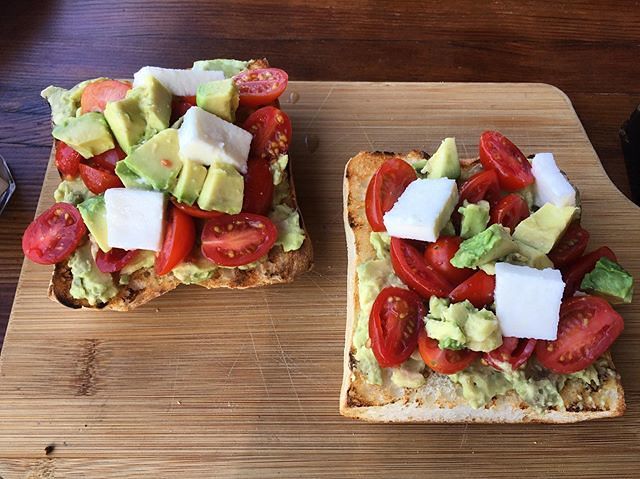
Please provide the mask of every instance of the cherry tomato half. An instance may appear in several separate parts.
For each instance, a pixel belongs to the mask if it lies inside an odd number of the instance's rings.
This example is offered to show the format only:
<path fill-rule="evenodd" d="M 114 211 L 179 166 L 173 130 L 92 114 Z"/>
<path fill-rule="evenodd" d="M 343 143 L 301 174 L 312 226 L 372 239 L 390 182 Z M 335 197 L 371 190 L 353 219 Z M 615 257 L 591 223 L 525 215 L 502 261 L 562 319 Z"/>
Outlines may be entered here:
<path fill-rule="evenodd" d="M 266 215 L 270 209 L 272 204 L 274 188 L 273 177 L 269 165 L 269 161 L 263 158 L 250 158 L 247 163 L 248 170 L 244 178 L 244 191 L 242 211 L 262 215 Z"/>
<path fill-rule="evenodd" d="M 372 350 L 381 367 L 389 367 L 396 366 L 407 360 L 416 348 L 420 328 L 424 329 L 423 319 L 426 314 L 426 308 L 421 298 L 413 292 L 402 288 L 392 287 L 386 287 L 378 294 L 372 308 L 369 323 L 369 332 Z"/>
<path fill-rule="evenodd" d="M 125 152 L 118 146 L 110 150 L 104 152 L 98 155 L 94 156 L 88 160 L 88 164 L 102 170 L 107 171 L 114 173 L 117 162 L 123 159 L 127 156 Z"/>
<path fill-rule="evenodd" d="M 452 302 L 461 302 L 468 299 L 476 308 L 481 308 L 486 306 L 493 302 L 495 286 L 495 276 L 489 275 L 480 269 L 465 281 L 457 286 L 454 290 L 450 292 L 449 297 Z"/>
<path fill-rule="evenodd" d="M 265 105 L 277 99 L 283 93 L 287 86 L 288 82 L 288 76 L 286 72 L 280 69 L 274 68 L 259 69 L 247 70 L 235 76 L 234 81 L 239 91 L 239 95 L 240 105 L 253 106 Z"/>
<path fill-rule="evenodd" d="M 113 273 L 119 271 L 134 259 L 138 253 L 138 250 L 126 250 L 118 248 L 113 248 L 108 252 L 104 252 L 100 249 L 96 254 L 96 264 L 99 270 L 105 273 Z"/>
<path fill-rule="evenodd" d="M 478 357 L 480 353 L 466 349 L 460 350 L 440 349 L 438 345 L 438 341 L 428 337 L 425 328 L 420 328 L 418 340 L 418 348 L 421 356 L 427 366 L 433 370 L 442 374 L 453 374 L 466 368 L 474 362 Z"/>
<path fill-rule="evenodd" d="M 522 339 L 511 337 L 503 337 L 503 344 L 499 347 L 488 353 L 484 353 L 483 360 L 492 367 L 497 370 L 502 370 L 502 363 L 508 363 L 514 371 L 524 365 L 535 349 L 537 339 Z"/>
<path fill-rule="evenodd" d="M 195 242 L 195 224 L 193 218 L 178 208 L 170 206 L 168 210 L 168 216 L 164 239 L 161 251 L 159 252 L 155 262 L 155 268 L 156 274 L 161 275 L 167 274 L 178 264 L 184 260 L 191 251 Z"/>
<path fill-rule="evenodd" d="M 82 156 L 76 151 L 64 142 L 57 140 L 56 143 L 55 160 L 56 166 L 63 177 L 69 179 L 77 177 L 79 173 L 79 165 L 82 160 Z"/>
<path fill-rule="evenodd" d="M 417 175 L 413 167 L 403 160 L 399 158 L 392 158 L 385 161 L 374 174 L 371 179 L 367 188 L 365 202 L 366 216 L 373 231 L 381 232 L 386 230 L 383 220 L 384 214 L 391 209 L 397 200 L 404 191 L 408 185 L 416 179 Z"/>
<path fill-rule="evenodd" d="M 458 250 L 463 238 L 452 236 L 439 237 L 436 242 L 428 244 L 425 250 L 425 260 L 447 279 L 451 284 L 456 285 L 460 284 L 472 275 L 475 272 L 469 268 L 458 268 L 452 265 L 450 261 Z"/>
<path fill-rule="evenodd" d="M 519 194 L 511 193 L 500 199 L 495 206 L 491 208 L 490 214 L 491 224 L 500 224 L 508 228 L 513 232 L 515 228 L 519 223 L 530 215 L 530 211 L 526 202 Z"/>
<path fill-rule="evenodd" d="M 209 211 L 200 209 L 197 205 L 190 205 L 180 202 L 174 197 L 170 195 L 170 199 L 174 206 L 175 206 L 190 216 L 195 218 L 204 219 L 208 219 L 218 217 L 226 214 L 215 210 Z"/>
<path fill-rule="evenodd" d="M 174 123 L 186 113 L 192 106 L 196 106 L 196 96 L 173 96 L 171 106 L 171 111 L 170 124 Z"/>
<path fill-rule="evenodd" d="M 247 130 L 253 135 L 253 139 L 251 143 L 250 157 L 262 158 L 268 160 L 275 160 L 282 154 L 287 153 L 292 135 L 291 123 L 288 116 L 282 111 L 274 107 L 267 106 L 257 110 L 247 118 L 243 125 L 243 129 Z"/>
<path fill-rule="evenodd" d="M 581 227 L 580 222 L 574 221 L 568 228 L 560 240 L 550 252 L 548 256 L 556 268 L 562 268 L 575 261 L 583 254 L 586 249 L 590 236 L 588 231 Z"/>
<path fill-rule="evenodd" d="M 213 262 L 219 265 L 232 267 L 247 264 L 257 260 L 267 254 L 277 239 L 277 229 L 269 218 L 251 213 L 241 213 L 233 215 L 225 215 L 210 219 L 205 223 L 202 233 L 202 254 Z"/>
<path fill-rule="evenodd" d="M 36 218 L 25 230 L 22 240 L 22 248 L 25 256 L 35 263 L 47 265 L 55 264 L 68 258 L 76 249 L 86 232 L 86 227 L 80 214 L 76 207 L 68 203 L 61 202 L 55 204 Z"/>
<path fill-rule="evenodd" d="M 481 163 L 486 170 L 496 170 L 501 188 L 508 191 L 514 191 L 525 187 L 535 182 L 530 163 L 521 151 L 508 139 L 500 133 L 495 131 L 485 131 L 480 138 L 479 150 Z"/>
<path fill-rule="evenodd" d="M 615 253 L 607 247 L 601 247 L 596 250 L 583 256 L 562 270 L 562 275 L 565 282 L 564 298 L 572 297 L 578 289 L 585 275 L 594 269 L 597 262 L 600 258 L 605 257 L 613 261 L 618 262 Z"/>
<path fill-rule="evenodd" d="M 623 318 L 612 308 L 606 300 L 593 296 L 579 296 L 567 299 L 561 304 L 557 339 L 553 341 L 538 341 L 535 351 L 538 361 L 544 366 L 555 373 L 572 373 L 582 370 L 590 365 L 606 351 L 620 334 L 624 328 Z"/>
<path fill-rule="evenodd" d="M 81 110 L 83 114 L 92 111 L 103 112 L 107 103 L 117 101 L 123 99 L 132 87 L 131 83 L 114 80 L 109 80 L 108 79 L 94 82 L 87 85 L 82 94 L 81 99 Z"/>
<path fill-rule="evenodd" d="M 445 297 L 450 293 L 453 287 L 447 279 L 431 265 L 426 262 L 422 253 L 414 246 L 409 241 L 397 238 L 391 238 L 391 259 L 394 270 L 400 279 L 412 289 L 423 297 L 427 299 L 432 296 Z"/>
<path fill-rule="evenodd" d="M 482 200 L 486 200 L 493 206 L 500 198 L 500 188 L 496 172 L 492 170 L 488 170 L 477 173 L 467 180 L 460 188 L 459 203 L 461 206 L 466 199 L 469 203 L 477 203 Z"/>
<path fill-rule="evenodd" d="M 79 167 L 80 175 L 83 181 L 89 190 L 95 194 L 100 194 L 110 188 L 124 187 L 119 177 L 109 171 L 107 171 L 84 164 L 80 164 Z"/>

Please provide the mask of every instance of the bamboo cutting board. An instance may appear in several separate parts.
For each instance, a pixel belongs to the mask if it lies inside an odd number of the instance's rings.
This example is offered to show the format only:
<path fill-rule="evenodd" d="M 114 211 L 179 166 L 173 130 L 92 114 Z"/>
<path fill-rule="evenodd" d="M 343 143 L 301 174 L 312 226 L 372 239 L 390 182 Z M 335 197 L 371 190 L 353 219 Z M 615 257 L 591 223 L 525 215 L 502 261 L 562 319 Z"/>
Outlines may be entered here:
<path fill-rule="evenodd" d="M 132 313 L 80 312 L 66 309 L 45 298 L 50 269 L 26 263 L 21 274 L 0 364 L 0 474 L 1 478 L 204 477 L 416 477 L 512 477 L 520 473 L 528 477 L 637 477 L 640 464 L 640 372 L 640 299 L 619 309 L 626 319 L 626 329 L 614 348 L 614 358 L 623 378 L 629 408 L 622 419 L 561 426 L 523 425 L 369 425 L 338 416 L 346 303 L 346 252 L 342 220 L 342 175 L 345 162 L 360 150 L 404 151 L 415 148 L 433 152 L 443 137 L 455 135 L 462 155 L 476 155 L 478 137 L 484 129 L 500 129 L 527 153 L 550 150 L 583 193 L 583 223 L 592 234 L 591 247 L 607 244 L 616 251 L 622 264 L 640 279 L 640 210 L 622 196 L 608 180 L 567 97 L 554 87 L 538 84 L 328 83 L 292 82 L 282 102 L 294 125 L 293 159 L 300 204 L 316 249 L 315 269 L 293 284 L 241 291 L 209 291 L 196 287 L 182 287 Z M 39 210 L 49 206 L 56 180 L 55 169 L 48 168 Z"/>

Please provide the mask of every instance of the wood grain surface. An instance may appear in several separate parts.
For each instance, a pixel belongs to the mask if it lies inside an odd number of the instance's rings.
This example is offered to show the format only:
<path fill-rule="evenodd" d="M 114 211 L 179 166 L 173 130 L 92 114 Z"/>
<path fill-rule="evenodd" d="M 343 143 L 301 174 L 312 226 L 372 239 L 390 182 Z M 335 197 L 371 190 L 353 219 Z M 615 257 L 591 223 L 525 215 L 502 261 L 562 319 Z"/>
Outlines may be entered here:
<path fill-rule="evenodd" d="M 67 310 L 45 298 L 50 269 L 25 263 L 0 363 L 0 476 L 4 478 L 107 477 L 513 477 L 516 472 L 532 477 L 637 477 L 640 453 L 640 372 L 640 301 L 620 308 L 627 325 L 613 352 L 627 393 L 628 410 L 624 418 L 568 426 L 414 425 L 367 425 L 338 416 L 346 301 L 346 252 L 342 220 L 342 175 L 346 160 L 360 150 L 434 150 L 444 135 L 455 135 L 463 155 L 473 155 L 482 129 L 500 129 L 528 153 L 550 149 L 582 192 L 585 226 L 592 232 L 591 247 L 608 243 L 635 277 L 640 279 L 640 210 L 617 191 L 607 178 L 565 94 L 552 86 L 537 84 L 449 84 L 319 83 L 293 82 L 282 103 L 295 125 L 292 153 L 300 205 L 314 241 L 317 266 L 293 284 L 246 291 L 207 291 L 194 286 L 181 288 L 129 314 Z M 47 174 L 40 208 L 46 207 L 57 178 L 52 168 Z"/>
<path fill-rule="evenodd" d="M 66 86 L 97 76 L 128 77 L 142 65 L 188 67 L 194 59 L 217 57 L 252 58 L 264 56 L 289 72 L 291 79 L 334 81 L 453 81 L 544 82 L 557 85 L 569 95 L 608 174 L 624 193 L 630 192 L 616 131 L 640 100 L 640 10 L 636 1 L 573 0 L 568 2 L 547 0 L 517 0 L 385 1 L 339 0 L 312 2 L 305 0 L 263 1 L 155 0 L 22 0 L 4 2 L 0 25 L 0 152 L 10 164 L 19 187 L 7 210 L 0 218 L 0 339 L 6 325 L 22 260 L 20 240 L 23 229 L 32 220 L 45 169 L 50 145 L 49 111 L 38 92 L 50 83 Z"/>

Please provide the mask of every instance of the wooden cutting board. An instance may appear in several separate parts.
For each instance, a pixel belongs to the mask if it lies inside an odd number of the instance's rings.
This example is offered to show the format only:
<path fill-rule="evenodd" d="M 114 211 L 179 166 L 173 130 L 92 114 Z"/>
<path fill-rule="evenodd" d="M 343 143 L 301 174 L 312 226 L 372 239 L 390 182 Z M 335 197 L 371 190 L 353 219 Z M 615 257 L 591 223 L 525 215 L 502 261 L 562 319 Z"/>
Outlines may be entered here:
<path fill-rule="evenodd" d="M 316 268 L 293 284 L 242 291 L 209 291 L 196 287 L 183 287 L 131 313 L 82 312 L 65 309 L 45 298 L 50 269 L 24 263 L 1 359 L 0 380 L 0 474 L 1 478 L 98 477 L 318 477 L 409 477 L 413 476 L 540 477 L 638 477 L 640 462 L 640 299 L 619 309 L 626 319 L 626 329 L 613 351 L 627 391 L 628 412 L 620 419 L 561 426 L 521 425 L 368 425 L 338 416 L 345 320 L 346 254 L 342 220 L 342 176 L 345 162 L 359 150 L 405 151 L 414 148 L 433 152 L 443 137 L 455 134 L 462 155 L 475 155 L 480 131 L 498 128 L 528 153 L 550 150 L 583 193 L 583 223 L 592 234 L 591 247 L 607 244 L 616 251 L 622 264 L 640 279 L 640 210 L 622 196 L 609 181 L 567 97 L 556 88 L 540 84 L 330 83 L 292 82 L 282 102 L 294 125 L 293 159 L 300 203 L 316 249 Z M 39 210 L 48 207 L 56 181 L 55 169 L 48 168 Z"/>

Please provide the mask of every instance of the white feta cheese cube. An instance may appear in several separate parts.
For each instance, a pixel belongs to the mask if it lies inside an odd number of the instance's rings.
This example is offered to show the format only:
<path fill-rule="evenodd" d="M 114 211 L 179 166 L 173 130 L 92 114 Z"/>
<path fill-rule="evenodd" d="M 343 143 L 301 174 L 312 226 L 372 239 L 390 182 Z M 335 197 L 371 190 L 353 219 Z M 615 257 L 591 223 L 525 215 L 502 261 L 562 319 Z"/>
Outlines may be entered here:
<path fill-rule="evenodd" d="M 537 153 L 532 160 L 532 170 L 535 180 L 535 196 L 534 203 L 538 206 L 542 206 L 546 203 L 551 203 L 560 207 L 576 205 L 576 191 L 565 176 L 561 172 L 556 163 L 552 153 Z"/>
<path fill-rule="evenodd" d="M 134 74 L 134 78 L 133 87 L 137 87 L 144 83 L 145 79 L 150 76 L 155 78 L 173 94 L 177 96 L 194 96 L 199 85 L 216 80 L 223 80 L 225 77 L 223 71 L 212 71 L 185 69 L 172 69 L 148 66 L 147 65 Z"/>
<path fill-rule="evenodd" d="M 444 178 L 436 179 L 418 179 L 409 184 L 392 208 L 384 215 L 383 220 L 387 232 L 393 237 L 432 242 L 436 241 L 441 231 L 448 222 L 453 211 L 458 201 L 458 192 L 455 180 Z"/>
<path fill-rule="evenodd" d="M 150 191 L 126 188 L 111 188 L 104 192 L 106 212 L 107 234 L 107 240 L 109 247 L 130 250 L 138 249 L 156 251 L 160 251 L 163 241 L 164 214 L 165 208 L 165 198 L 163 193 L 155 191 Z"/>
<path fill-rule="evenodd" d="M 217 161 L 230 164 L 243 173 L 247 173 L 247 161 L 252 139 L 251 133 L 210 113 L 199 107 L 191 107 L 184 116 L 184 120 L 178 131 L 181 157 L 208 166 Z"/>
<path fill-rule="evenodd" d="M 514 265 L 502 262 L 496 264 L 495 271 L 496 284 L 494 293 L 497 317 L 502 331 L 503 336 L 510 337 L 550 340 L 556 340 L 559 318 L 559 312 L 565 285 L 562 279 L 560 271 L 551 268 L 540 270 L 531 267 Z"/>

